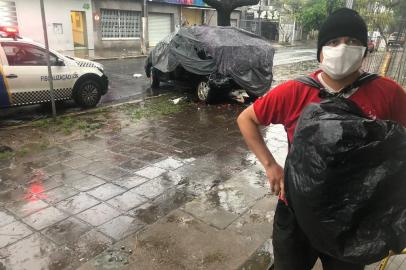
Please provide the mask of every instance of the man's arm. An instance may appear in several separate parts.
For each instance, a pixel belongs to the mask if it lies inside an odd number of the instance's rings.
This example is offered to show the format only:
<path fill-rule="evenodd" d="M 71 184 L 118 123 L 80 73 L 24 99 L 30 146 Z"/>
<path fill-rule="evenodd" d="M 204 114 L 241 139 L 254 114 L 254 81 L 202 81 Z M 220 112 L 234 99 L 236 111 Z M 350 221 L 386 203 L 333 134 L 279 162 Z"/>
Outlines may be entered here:
<path fill-rule="evenodd" d="M 256 156 L 263 166 L 266 172 L 266 174 L 270 183 L 272 192 L 276 195 L 280 194 L 282 199 L 286 198 L 285 197 L 284 186 L 284 173 L 283 169 L 276 161 L 266 145 L 266 144 L 259 129 L 260 124 L 258 120 L 254 111 L 253 105 L 251 105 L 240 114 L 237 120 L 240 130 L 249 148 Z"/>

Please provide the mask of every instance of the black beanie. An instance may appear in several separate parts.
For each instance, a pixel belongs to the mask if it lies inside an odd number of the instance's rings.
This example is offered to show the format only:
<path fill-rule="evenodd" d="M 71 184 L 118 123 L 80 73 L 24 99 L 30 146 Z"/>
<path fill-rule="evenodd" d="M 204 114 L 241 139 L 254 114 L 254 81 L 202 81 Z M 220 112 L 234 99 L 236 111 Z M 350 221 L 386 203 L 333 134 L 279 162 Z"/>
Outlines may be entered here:
<path fill-rule="evenodd" d="M 317 56 L 318 61 L 320 62 L 320 53 L 323 46 L 329 41 L 335 38 L 340 37 L 346 36 L 358 39 L 363 45 L 363 46 L 367 47 L 368 36 L 367 27 L 364 21 L 360 15 L 355 11 L 351 9 L 345 8 L 341 8 L 332 13 L 326 20 L 321 27 L 318 37 Z"/>

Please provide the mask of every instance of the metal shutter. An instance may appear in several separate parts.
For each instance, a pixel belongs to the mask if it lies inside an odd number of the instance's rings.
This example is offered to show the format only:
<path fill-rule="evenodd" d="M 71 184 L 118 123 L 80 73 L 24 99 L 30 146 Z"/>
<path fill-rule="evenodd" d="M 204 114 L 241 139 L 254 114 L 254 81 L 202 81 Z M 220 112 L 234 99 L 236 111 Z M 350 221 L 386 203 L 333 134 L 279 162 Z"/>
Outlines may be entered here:
<path fill-rule="evenodd" d="M 171 33 L 172 25 L 172 18 L 170 14 L 149 14 L 148 17 L 148 22 L 149 42 L 149 46 L 153 47 L 155 45 L 169 34 Z"/>

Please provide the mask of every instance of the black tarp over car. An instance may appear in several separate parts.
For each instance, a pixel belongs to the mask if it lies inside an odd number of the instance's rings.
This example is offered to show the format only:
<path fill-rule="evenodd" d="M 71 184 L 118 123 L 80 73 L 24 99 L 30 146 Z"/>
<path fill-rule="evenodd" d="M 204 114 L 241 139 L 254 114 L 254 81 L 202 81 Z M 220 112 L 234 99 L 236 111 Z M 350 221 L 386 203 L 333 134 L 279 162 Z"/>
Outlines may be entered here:
<path fill-rule="evenodd" d="M 270 88 L 273 76 L 272 73 L 274 50 L 270 43 L 258 36 L 246 31 L 233 27 L 194 26 L 196 27 L 182 28 L 176 33 L 169 36 L 157 45 L 151 53 L 149 60 L 154 68 L 166 73 L 173 71 L 180 65 L 186 70 L 191 73 L 199 75 L 209 75 L 216 72 L 225 76 L 229 76 L 241 87 L 257 96 L 261 96 Z"/>
<path fill-rule="evenodd" d="M 364 116 L 362 112 L 352 101 L 342 98 L 326 99 L 319 104 L 309 104 L 302 113 L 295 131 L 294 139 L 285 166 L 285 182 L 289 204 L 294 211 L 300 226 L 306 234 L 313 246 L 322 252 L 345 261 L 369 264 L 377 261 L 388 255 L 389 249 L 399 253 L 406 245 L 406 129 L 401 125 L 392 121 L 373 119 Z"/>

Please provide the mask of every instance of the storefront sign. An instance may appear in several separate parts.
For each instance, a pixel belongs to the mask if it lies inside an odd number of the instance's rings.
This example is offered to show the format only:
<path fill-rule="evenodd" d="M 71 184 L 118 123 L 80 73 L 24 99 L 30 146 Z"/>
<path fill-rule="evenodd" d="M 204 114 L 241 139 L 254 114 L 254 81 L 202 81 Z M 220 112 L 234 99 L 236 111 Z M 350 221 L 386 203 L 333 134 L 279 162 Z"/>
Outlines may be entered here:
<path fill-rule="evenodd" d="M 152 2 L 159 2 L 175 4 L 183 5 L 198 6 L 208 6 L 202 1 L 204 0 L 149 0 Z"/>

